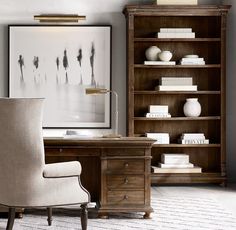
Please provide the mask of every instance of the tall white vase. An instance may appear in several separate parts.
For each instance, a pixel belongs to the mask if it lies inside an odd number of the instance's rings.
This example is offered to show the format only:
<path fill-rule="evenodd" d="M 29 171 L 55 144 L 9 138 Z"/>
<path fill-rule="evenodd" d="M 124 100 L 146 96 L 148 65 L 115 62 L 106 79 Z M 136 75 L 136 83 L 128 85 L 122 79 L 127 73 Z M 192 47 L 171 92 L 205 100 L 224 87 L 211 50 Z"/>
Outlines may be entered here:
<path fill-rule="evenodd" d="M 199 102 L 198 103 L 198 98 L 187 98 L 183 108 L 184 113 L 186 117 L 198 117 L 201 113 L 201 106 Z"/>

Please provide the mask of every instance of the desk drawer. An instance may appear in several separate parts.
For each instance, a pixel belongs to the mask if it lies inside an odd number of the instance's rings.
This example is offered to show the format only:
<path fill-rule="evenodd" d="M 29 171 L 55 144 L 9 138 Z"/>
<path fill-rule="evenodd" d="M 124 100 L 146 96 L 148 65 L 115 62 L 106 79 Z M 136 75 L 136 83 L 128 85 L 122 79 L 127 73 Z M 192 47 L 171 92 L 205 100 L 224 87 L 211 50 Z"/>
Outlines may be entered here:
<path fill-rule="evenodd" d="M 129 188 L 136 189 L 142 189 L 145 187 L 144 182 L 144 176 L 142 175 L 133 176 L 131 175 L 108 175 L 107 178 L 107 185 L 108 189 L 125 189 Z"/>
<path fill-rule="evenodd" d="M 45 147 L 45 152 L 46 156 L 99 156 L 100 154 L 100 149 L 94 148 L 68 148 L 64 147 L 60 148 L 61 147 L 55 148 L 49 148 Z"/>
<path fill-rule="evenodd" d="M 102 151 L 108 156 L 144 156 L 145 154 L 145 149 L 139 148 L 140 149 L 136 148 L 106 148 Z"/>
<path fill-rule="evenodd" d="M 129 172 L 143 173 L 145 169 L 145 162 L 144 160 L 132 159 L 133 160 L 125 159 L 119 160 L 115 159 L 117 160 L 108 160 L 107 163 L 107 168 L 109 172 L 117 172 L 117 171 L 122 173 Z"/>
<path fill-rule="evenodd" d="M 144 191 L 108 191 L 107 198 L 108 205 L 109 204 L 123 205 L 126 204 L 134 204 L 138 205 L 146 203 L 144 202 L 145 194 L 144 196 Z"/>

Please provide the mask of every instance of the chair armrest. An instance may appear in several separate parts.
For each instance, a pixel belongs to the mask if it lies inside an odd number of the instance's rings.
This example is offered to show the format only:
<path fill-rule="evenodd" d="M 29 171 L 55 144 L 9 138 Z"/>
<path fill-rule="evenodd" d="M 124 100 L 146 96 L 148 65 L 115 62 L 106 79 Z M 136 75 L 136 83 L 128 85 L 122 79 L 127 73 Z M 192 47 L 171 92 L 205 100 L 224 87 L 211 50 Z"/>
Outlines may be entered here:
<path fill-rule="evenodd" d="M 46 164 L 43 171 L 43 177 L 47 178 L 51 178 L 68 177 L 78 176 L 81 174 L 81 170 L 82 171 L 80 162 L 76 161 L 70 161 L 72 162 L 54 163 L 50 164 Z"/>

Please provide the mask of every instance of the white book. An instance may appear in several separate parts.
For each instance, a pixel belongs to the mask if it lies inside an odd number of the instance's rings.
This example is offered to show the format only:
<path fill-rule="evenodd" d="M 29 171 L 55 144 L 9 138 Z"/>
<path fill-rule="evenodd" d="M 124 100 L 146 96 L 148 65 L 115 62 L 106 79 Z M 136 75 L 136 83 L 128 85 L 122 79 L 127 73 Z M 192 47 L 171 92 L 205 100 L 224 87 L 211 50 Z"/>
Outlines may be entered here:
<path fill-rule="evenodd" d="M 170 85 L 193 85 L 193 81 L 191 77 L 181 78 L 183 77 L 177 78 L 177 77 L 175 78 L 169 78 L 171 79 L 165 78 L 161 78 L 160 82 L 162 86 L 163 85 L 167 85 L 165 86 Z"/>
<path fill-rule="evenodd" d="M 153 173 L 201 173 L 202 171 L 201 167 L 195 166 L 192 168 L 162 168 L 154 166 L 151 167 Z"/>
<path fill-rule="evenodd" d="M 161 168 L 192 168 L 195 166 L 191 163 L 183 164 L 170 164 L 158 163 L 158 166 Z"/>
<path fill-rule="evenodd" d="M 188 82 L 178 81 L 162 81 L 160 85 L 165 86 L 192 86 L 193 84 Z"/>
<path fill-rule="evenodd" d="M 179 140 L 179 143 L 182 144 L 209 144 L 209 139 L 204 139 L 206 140 Z"/>
<path fill-rule="evenodd" d="M 176 32 L 172 33 L 170 32 L 166 33 L 158 32 L 157 35 L 158 38 L 195 38 L 195 34 L 194 32 L 188 33 L 178 33 Z"/>
<path fill-rule="evenodd" d="M 174 61 L 167 61 L 169 62 L 161 61 L 144 61 L 144 65 L 176 65 L 176 62 Z"/>
<path fill-rule="evenodd" d="M 181 33 L 191 33 L 192 32 L 192 28 L 160 28 L 160 32 L 163 33 L 173 32 L 172 33 L 174 32 Z"/>
<path fill-rule="evenodd" d="M 156 0 L 156 4 L 159 5 L 196 5 L 198 4 L 198 0 Z"/>
<path fill-rule="evenodd" d="M 190 163 L 189 162 L 189 160 L 183 159 L 167 159 L 166 161 L 162 161 L 162 163 L 169 165 L 177 165 L 175 164 L 179 165 L 182 165 Z"/>
<path fill-rule="evenodd" d="M 168 86 L 158 85 L 160 86 L 156 86 L 155 89 L 155 90 L 160 91 L 197 91 L 197 85 L 187 86 L 186 85 L 180 86 Z"/>
<path fill-rule="evenodd" d="M 164 81 L 180 81 L 187 82 L 185 81 L 191 82 L 192 81 L 192 77 L 183 77 L 179 76 L 177 77 L 161 77 L 161 80 Z"/>
<path fill-rule="evenodd" d="M 149 114 L 155 114 L 164 115 L 168 115 L 169 114 L 167 110 L 167 112 L 162 111 L 164 112 L 161 111 L 159 112 L 150 112 L 147 114 L 151 113 Z"/>
<path fill-rule="evenodd" d="M 190 137 L 192 138 L 186 137 L 181 137 L 181 140 L 205 140 L 205 135 L 204 137 L 200 137 L 194 138 Z"/>
<path fill-rule="evenodd" d="M 188 164 L 189 162 L 189 155 L 185 154 L 178 154 L 174 153 L 173 155 L 173 153 L 171 154 L 165 153 L 161 155 L 161 163 L 166 164 Z"/>
<path fill-rule="evenodd" d="M 181 135 L 181 139 L 186 140 L 205 140 L 205 135 L 202 133 L 195 133 L 197 134 L 193 133 L 188 133 L 190 134 L 183 134 Z"/>
<path fill-rule="evenodd" d="M 182 58 L 181 61 L 188 61 L 192 62 L 199 61 L 204 61 L 204 58 Z"/>
<path fill-rule="evenodd" d="M 181 61 L 180 64 L 183 65 L 205 65 L 205 61 Z"/>
<path fill-rule="evenodd" d="M 149 112 L 152 113 L 164 113 L 168 114 L 168 105 L 150 105 L 149 108 Z"/>
<path fill-rule="evenodd" d="M 192 138 L 205 137 L 204 133 L 182 133 L 182 135 L 180 136 L 185 137 Z"/>
<path fill-rule="evenodd" d="M 191 80 L 187 81 L 189 80 L 183 81 L 185 80 L 181 80 L 177 81 L 179 80 L 168 81 L 162 80 L 164 81 L 160 81 L 160 85 L 167 86 L 173 86 L 182 85 L 186 85 L 190 86 L 193 85 L 192 80 L 191 78 Z"/>
<path fill-rule="evenodd" d="M 164 137 L 169 138 L 169 133 L 146 133 L 147 137 L 151 136 L 160 137 Z"/>
<path fill-rule="evenodd" d="M 181 58 L 180 62 L 187 63 L 205 63 L 205 61 L 203 60 L 182 60 Z"/>
<path fill-rule="evenodd" d="M 146 118 L 171 118 L 171 115 L 170 114 L 166 114 L 152 113 L 146 113 Z"/>
<path fill-rule="evenodd" d="M 163 153 L 161 156 L 165 159 L 170 159 L 179 158 L 183 159 L 184 158 L 189 159 L 189 155 L 188 154 L 180 153 Z"/>
<path fill-rule="evenodd" d="M 167 133 L 146 133 L 146 136 L 149 138 L 155 139 L 157 141 L 153 144 L 169 144 L 170 142 L 169 134 Z"/>
<path fill-rule="evenodd" d="M 185 154 L 172 153 L 172 154 L 165 153 L 161 155 L 161 162 L 165 164 L 188 164 L 189 162 L 189 155 Z"/>

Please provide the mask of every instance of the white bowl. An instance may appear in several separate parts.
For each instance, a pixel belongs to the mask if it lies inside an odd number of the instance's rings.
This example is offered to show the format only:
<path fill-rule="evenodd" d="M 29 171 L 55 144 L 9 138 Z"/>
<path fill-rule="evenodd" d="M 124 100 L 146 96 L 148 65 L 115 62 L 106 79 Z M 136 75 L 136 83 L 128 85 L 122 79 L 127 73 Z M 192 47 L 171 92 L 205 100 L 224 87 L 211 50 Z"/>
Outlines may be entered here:
<path fill-rule="evenodd" d="M 165 61 L 166 62 L 170 61 L 173 55 L 172 54 L 170 51 L 161 51 L 163 52 L 159 53 L 159 57 L 161 61 Z"/>
<path fill-rule="evenodd" d="M 198 58 L 200 56 L 196 55 L 192 54 L 194 55 L 185 55 L 184 58 Z"/>

